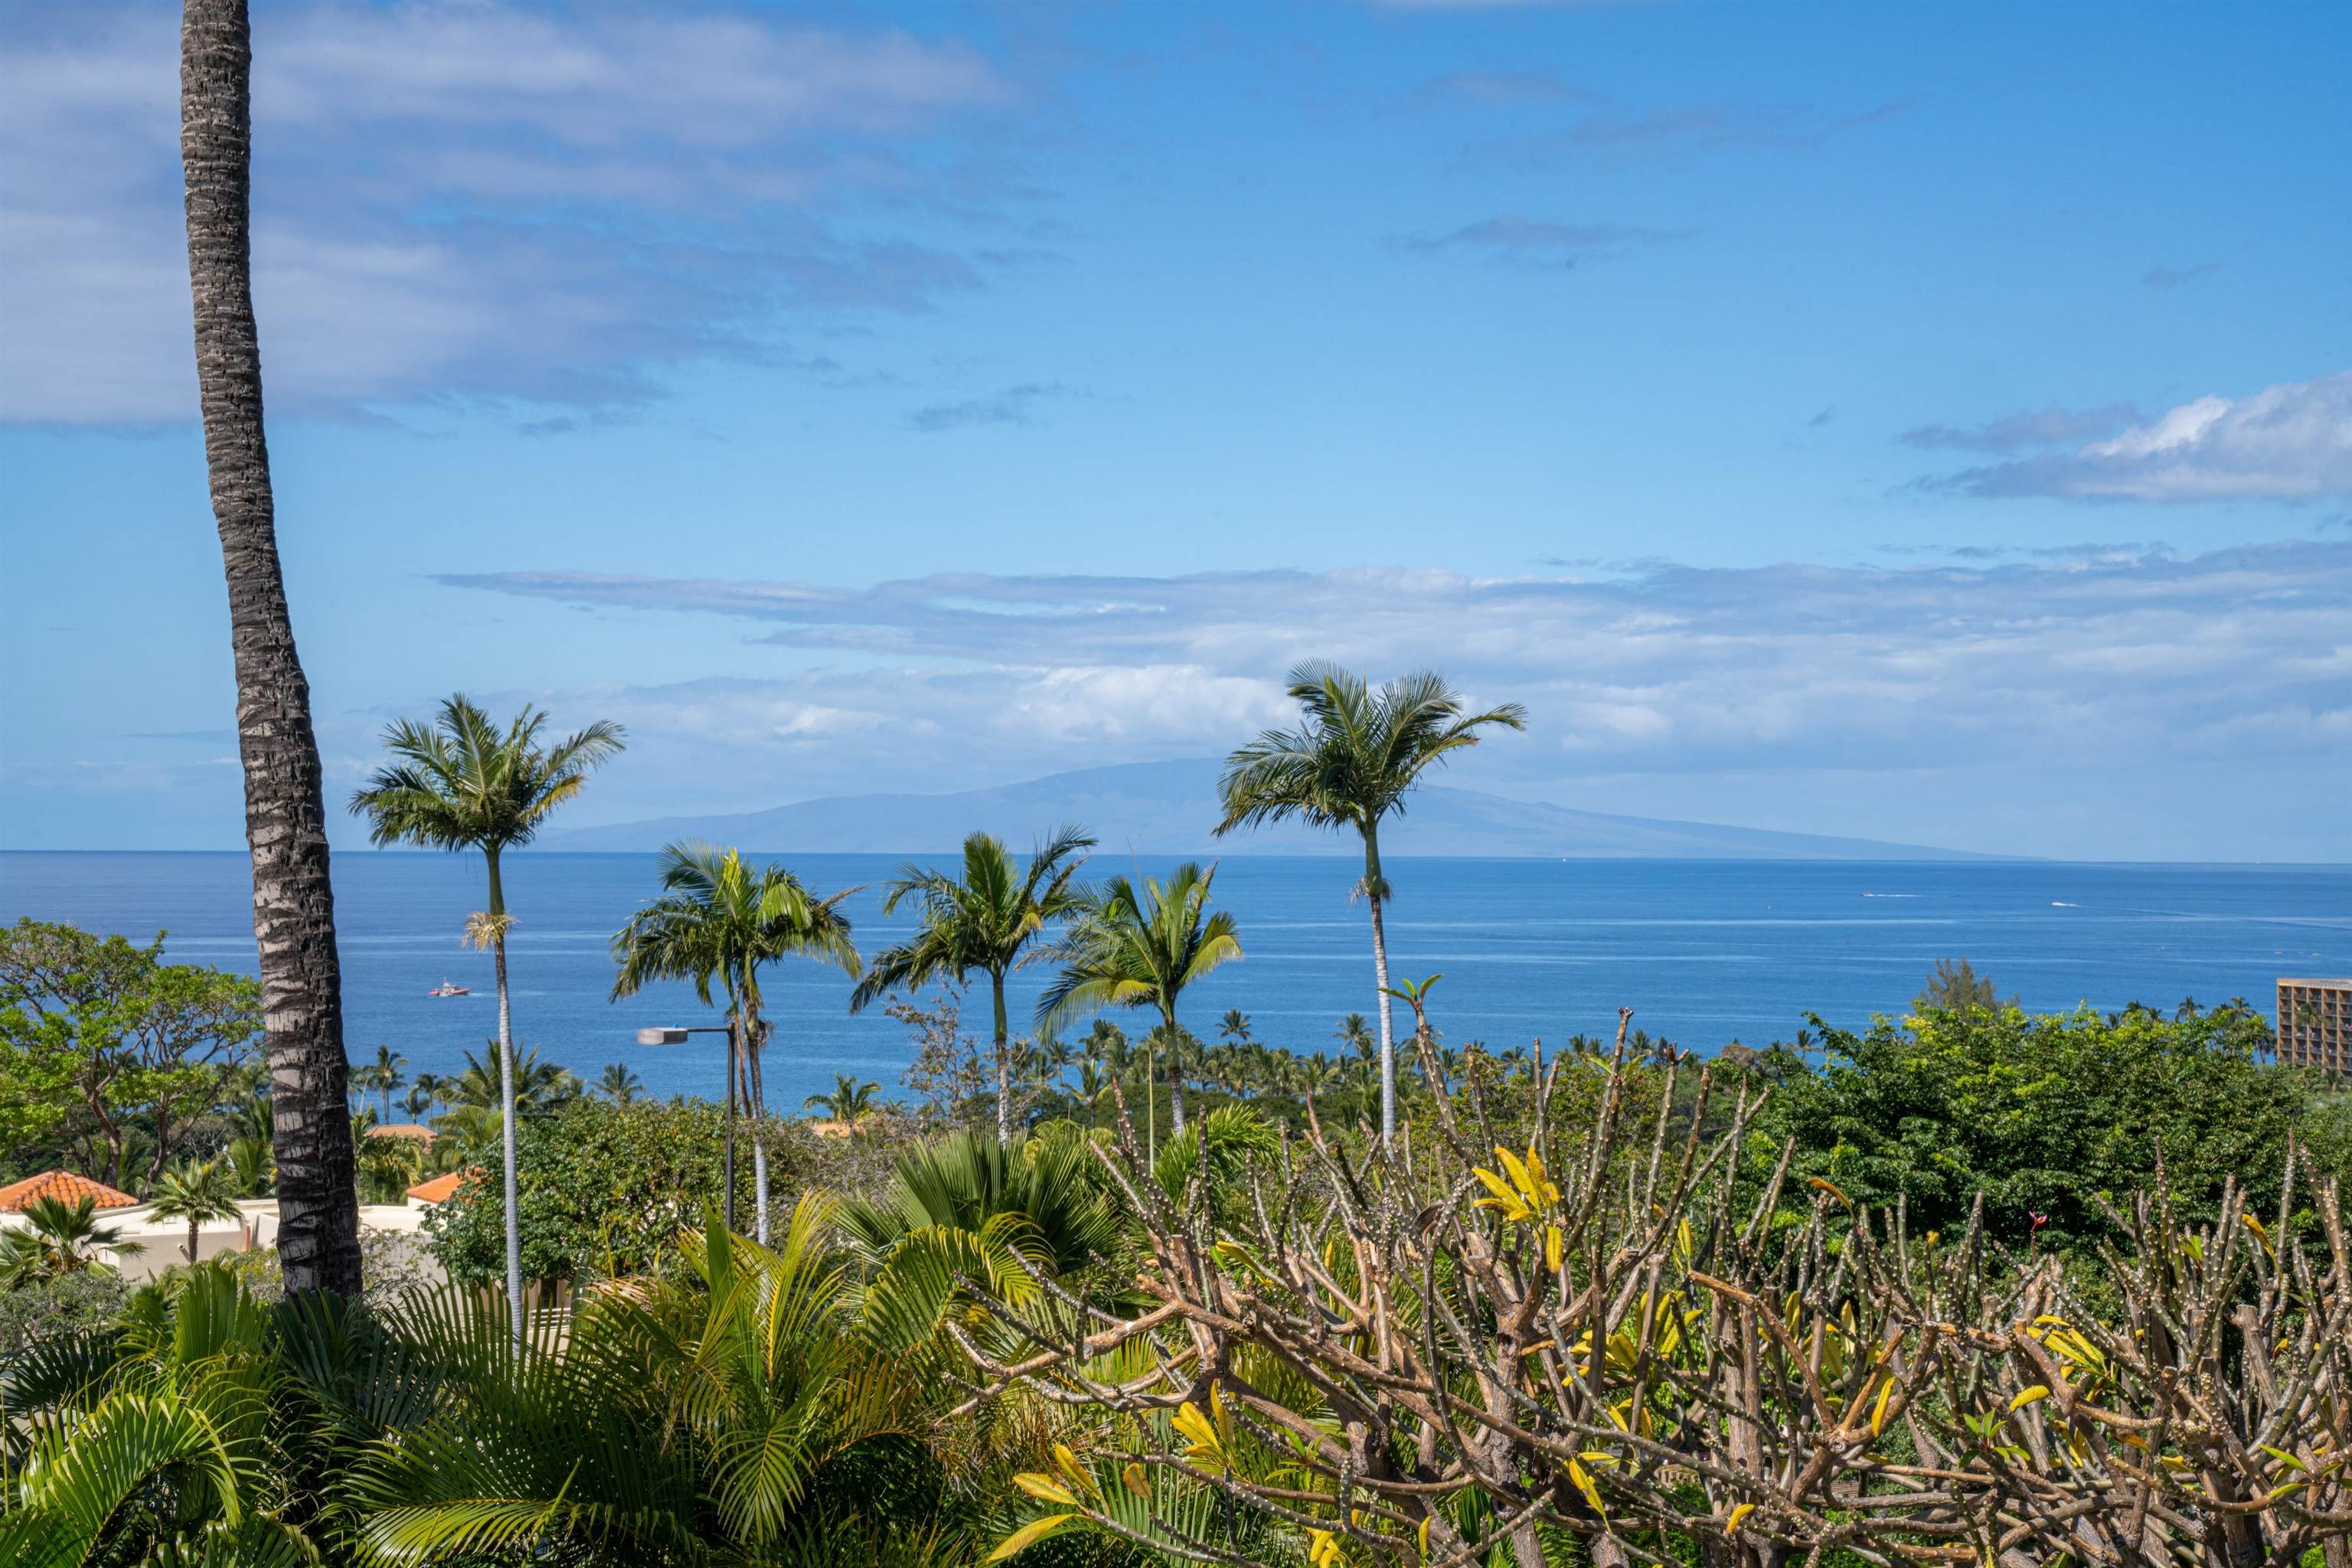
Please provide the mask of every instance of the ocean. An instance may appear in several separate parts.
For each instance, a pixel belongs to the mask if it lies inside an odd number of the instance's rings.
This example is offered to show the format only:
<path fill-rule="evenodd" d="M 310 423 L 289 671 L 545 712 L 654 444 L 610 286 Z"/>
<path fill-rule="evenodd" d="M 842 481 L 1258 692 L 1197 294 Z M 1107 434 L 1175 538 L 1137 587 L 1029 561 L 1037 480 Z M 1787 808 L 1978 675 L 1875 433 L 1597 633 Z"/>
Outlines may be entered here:
<path fill-rule="evenodd" d="M 2352 974 L 2352 868 L 2086 864 L 1465 859 L 1393 858 L 1388 923 L 1395 977 L 1444 976 L 1432 994 L 1433 1016 L 1450 1043 L 1517 1044 L 1612 1031 L 1619 1005 L 1633 1007 L 1637 1026 L 1702 1052 L 1791 1038 L 1811 1012 L 1847 1028 L 1903 1009 L 1937 958 L 1962 956 L 2033 1010 L 2244 998 L 2267 1010 L 2280 974 Z M 720 1042 L 705 1035 L 671 1048 L 635 1046 L 639 1026 L 714 1022 L 684 984 L 612 1003 L 610 936 L 656 889 L 653 855 L 523 852 L 507 861 L 514 1022 L 520 1040 L 592 1080 L 608 1062 L 627 1062 L 655 1093 L 722 1093 Z M 359 1061 L 388 1044 L 415 1070 L 453 1072 L 495 1032 L 490 961 L 459 943 L 466 914 L 482 902 L 478 856 L 340 852 L 334 862 L 348 1050 Z M 1248 1014 L 1257 1038 L 1297 1051 L 1332 1048 L 1342 1016 L 1376 1010 L 1365 910 L 1348 896 L 1360 864 L 1348 858 L 1230 857 L 1218 869 L 1214 902 L 1236 915 L 1245 955 L 1186 993 L 1183 1020 L 1206 1039 L 1228 1007 Z M 247 865 L 242 854 L 0 853 L 0 918 L 60 920 L 145 941 L 162 930 L 171 960 L 254 971 Z M 765 984 L 776 1032 L 767 1072 L 772 1105 L 789 1110 L 845 1072 L 893 1089 L 910 1053 L 903 1030 L 879 1011 L 849 1016 L 846 978 L 798 962 L 778 966 Z M 900 939 L 908 922 L 880 916 L 877 891 L 899 862 L 878 855 L 782 857 L 816 890 L 862 887 L 847 905 L 865 952 Z M 1034 969 L 1015 977 L 1014 1016 L 1025 1019 L 1044 976 Z M 428 997 L 444 980 L 472 988 L 464 998 Z M 985 1024 L 985 992 L 967 1001 L 966 1020 Z M 1124 858 L 1102 857 L 1097 868 L 1131 869 Z"/>

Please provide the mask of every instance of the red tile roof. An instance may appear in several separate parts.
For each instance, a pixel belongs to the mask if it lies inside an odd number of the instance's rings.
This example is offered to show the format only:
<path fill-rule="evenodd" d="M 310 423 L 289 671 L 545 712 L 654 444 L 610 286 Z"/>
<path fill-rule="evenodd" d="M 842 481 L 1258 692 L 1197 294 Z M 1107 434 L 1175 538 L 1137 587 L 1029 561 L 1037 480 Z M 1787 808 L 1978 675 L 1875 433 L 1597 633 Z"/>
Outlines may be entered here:
<path fill-rule="evenodd" d="M 412 1200 L 428 1204 L 439 1204 L 452 1198 L 473 1172 L 451 1172 L 408 1188 L 407 1196 Z"/>
<path fill-rule="evenodd" d="M 48 1171 L 0 1188 L 0 1212 L 21 1212 L 33 1201 L 46 1196 L 72 1204 L 86 1196 L 94 1198 L 97 1209 L 107 1209 L 138 1205 L 140 1199 L 102 1184 L 61 1169 Z"/>
<path fill-rule="evenodd" d="M 429 1144 L 435 1140 L 436 1135 L 430 1128 L 419 1123 L 381 1123 L 367 1128 L 366 1136 L 373 1138 L 397 1138 L 412 1140 Z"/>

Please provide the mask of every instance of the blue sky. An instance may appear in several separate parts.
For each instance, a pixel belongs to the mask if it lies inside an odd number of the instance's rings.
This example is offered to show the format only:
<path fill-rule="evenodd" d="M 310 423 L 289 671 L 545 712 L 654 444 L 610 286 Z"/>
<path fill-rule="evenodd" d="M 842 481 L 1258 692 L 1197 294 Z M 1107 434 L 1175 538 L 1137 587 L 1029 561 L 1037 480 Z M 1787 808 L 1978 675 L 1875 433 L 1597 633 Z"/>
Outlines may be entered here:
<path fill-rule="evenodd" d="M 1278 715 L 1281 670 L 1321 652 L 1383 674 L 1434 663 L 1482 699 L 1526 700 L 1532 731 L 1483 751 L 1453 782 L 1590 808 L 2081 858 L 2352 859 L 2352 110 L 2341 86 L 2352 17 L 2342 6 L 1074 5 L 549 6 L 257 4 L 257 279 L 283 546 L 332 791 L 356 782 L 383 723 L 451 691 L 627 722 L 634 748 L 575 809 L 582 823 L 878 789 L 957 789 L 1096 763 L 1217 753 Z M 0 844 L 228 848 L 241 832 L 224 606 L 201 468 L 177 196 L 174 12 L 94 3 L 0 12 Z"/>

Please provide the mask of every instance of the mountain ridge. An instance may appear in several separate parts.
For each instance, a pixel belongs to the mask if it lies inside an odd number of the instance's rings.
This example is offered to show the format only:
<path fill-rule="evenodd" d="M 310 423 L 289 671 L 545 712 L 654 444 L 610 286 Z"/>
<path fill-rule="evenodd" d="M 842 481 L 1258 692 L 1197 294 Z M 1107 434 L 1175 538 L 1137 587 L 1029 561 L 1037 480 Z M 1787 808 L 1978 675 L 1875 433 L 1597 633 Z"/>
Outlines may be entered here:
<path fill-rule="evenodd" d="M 1079 822 L 1101 834 L 1105 844 L 1152 854 L 1359 854 L 1355 837 L 1280 823 L 1218 840 L 1208 831 L 1217 817 L 1214 759 L 1182 759 L 1076 770 L 980 790 L 825 796 L 752 812 L 676 816 L 571 829 L 541 840 L 547 848 L 581 851 L 647 851 L 677 839 L 706 839 L 760 852 L 934 853 L 952 850 L 969 832 L 984 827 L 1019 847 L 1066 822 Z M 1947 847 L 1591 812 L 1431 783 L 1413 792 L 1403 816 L 1382 827 L 1383 854 L 1518 858 L 1542 858 L 1965 860 L 2008 858 Z"/>

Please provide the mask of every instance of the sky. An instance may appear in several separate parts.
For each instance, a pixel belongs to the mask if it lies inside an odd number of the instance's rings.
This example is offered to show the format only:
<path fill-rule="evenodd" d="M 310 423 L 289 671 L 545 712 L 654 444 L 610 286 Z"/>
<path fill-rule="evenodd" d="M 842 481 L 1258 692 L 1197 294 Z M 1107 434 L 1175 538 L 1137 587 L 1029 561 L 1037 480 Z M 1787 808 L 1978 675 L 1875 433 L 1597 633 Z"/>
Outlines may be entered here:
<path fill-rule="evenodd" d="M 256 283 L 282 551 L 341 845 L 364 839 L 339 805 L 374 762 L 383 727 L 449 694 L 626 725 L 630 748 L 567 812 L 577 826 L 882 790 L 957 791 L 1097 763 L 1217 755 L 1287 715 L 1282 676 L 1301 658 L 1338 658 L 1378 679 L 1435 667 L 1478 702 L 1523 701 L 1531 725 L 1465 758 L 1447 783 L 1582 808 L 2070 858 L 2352 861 L 2352 25 L 2346 6 L 1401 4 L 783 5 L 263 3 L 256 4 Z M 233 849 L 243 831 L 225 598 L 201 462 L 178 179 L 176 13 L 163 5 L 11 3 L 0 26 L 0 847 Z"/>

